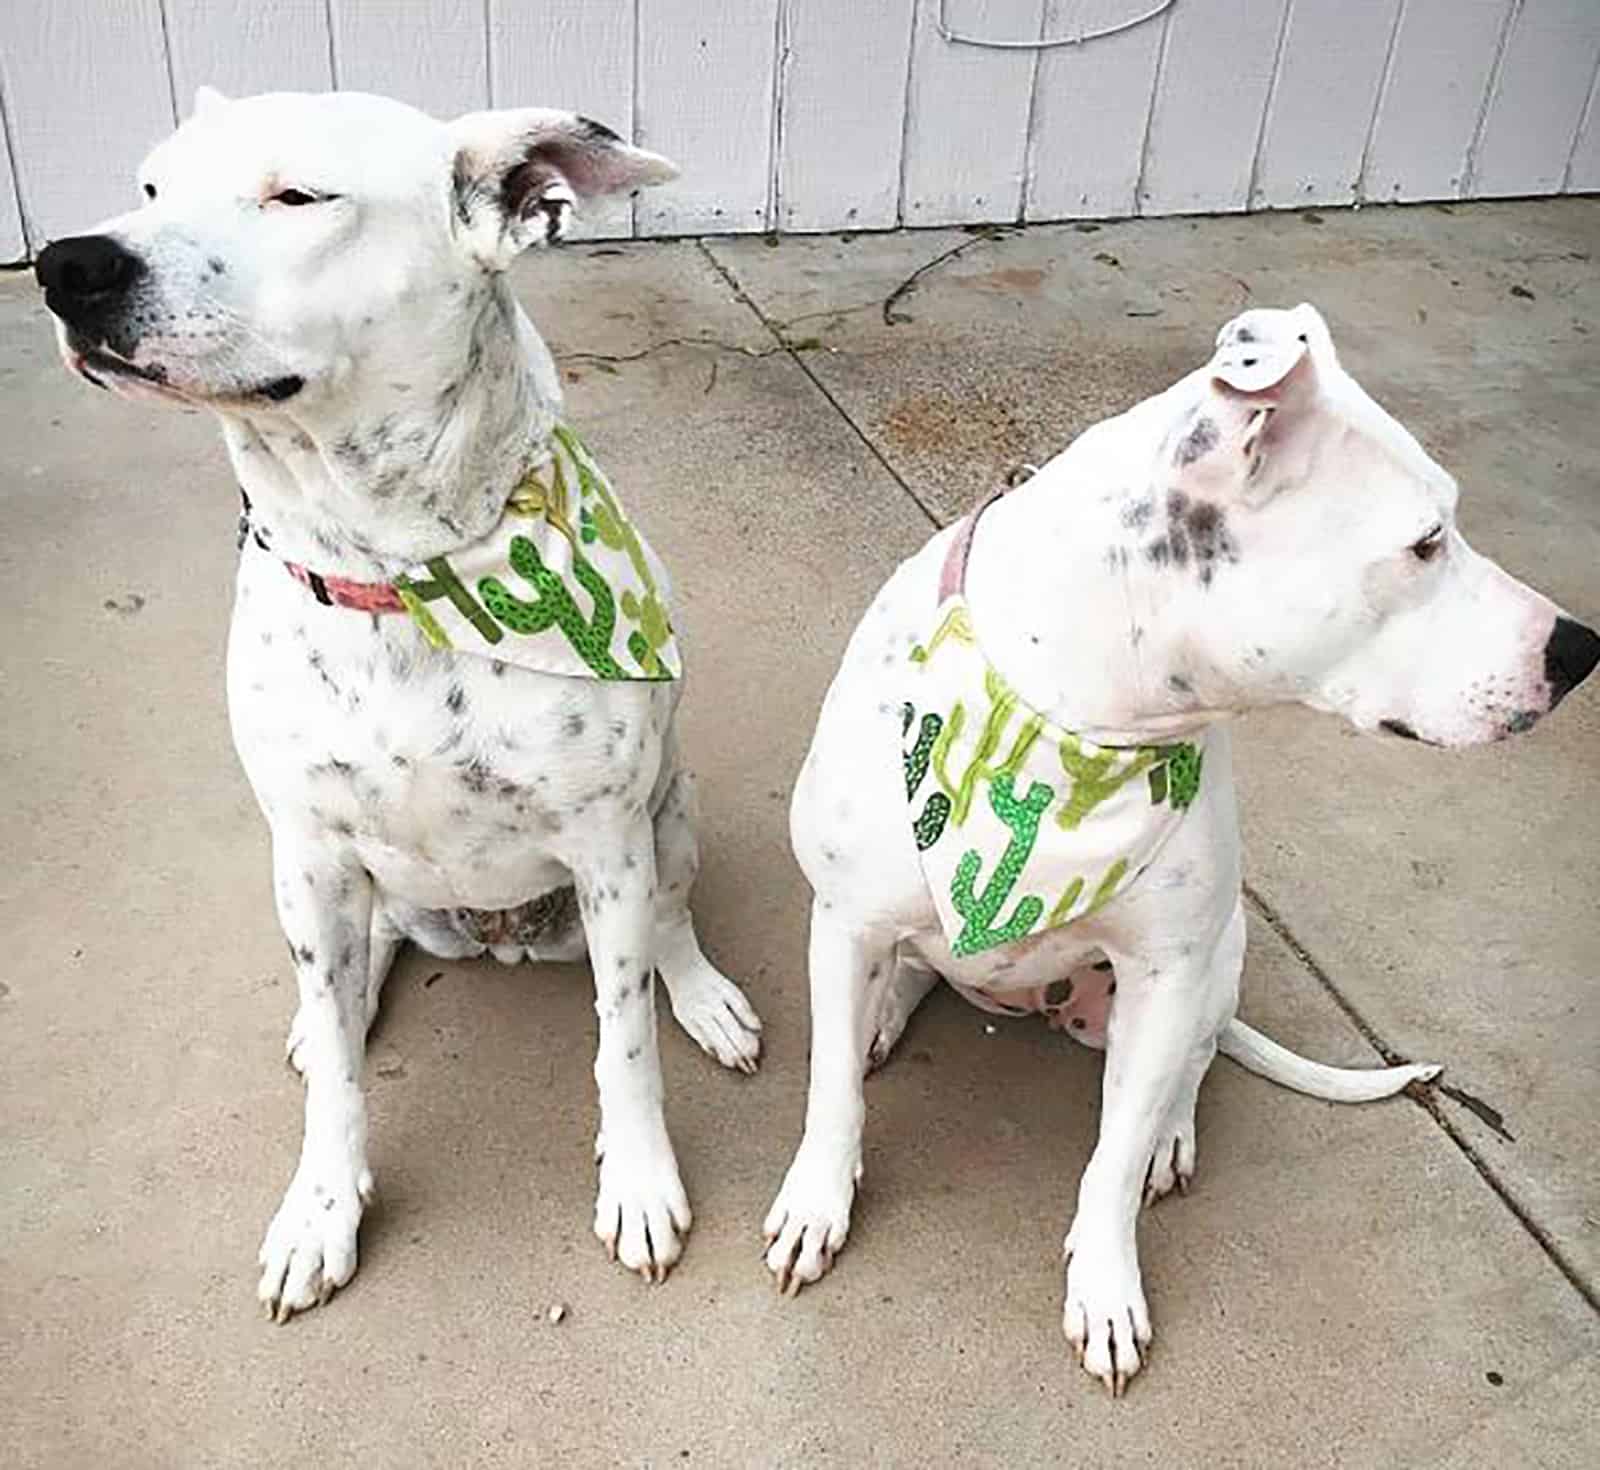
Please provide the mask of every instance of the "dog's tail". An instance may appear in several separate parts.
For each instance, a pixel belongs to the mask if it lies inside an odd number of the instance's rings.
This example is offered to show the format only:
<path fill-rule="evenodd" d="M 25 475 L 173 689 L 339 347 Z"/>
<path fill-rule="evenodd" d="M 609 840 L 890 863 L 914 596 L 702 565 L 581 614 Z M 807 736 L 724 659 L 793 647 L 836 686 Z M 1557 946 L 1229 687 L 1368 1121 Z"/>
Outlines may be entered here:
<path fill-rule="evenodd" d="M 1435 1079 L 1444 1068 L 1437 1065 L 1408 1065 L 1365 1069 L 1335 1067 L 1311 1061 L 1292 1052 L 1236 1018 L 1230 1021 L 1219 1041 L 1219 1050 L 1245 1068 L 1276 1083 L 1309 1096 L 1336 1102 L 1365 1102 L 1393 1095 L 1413 1081 L 1426 1082 Z"/>

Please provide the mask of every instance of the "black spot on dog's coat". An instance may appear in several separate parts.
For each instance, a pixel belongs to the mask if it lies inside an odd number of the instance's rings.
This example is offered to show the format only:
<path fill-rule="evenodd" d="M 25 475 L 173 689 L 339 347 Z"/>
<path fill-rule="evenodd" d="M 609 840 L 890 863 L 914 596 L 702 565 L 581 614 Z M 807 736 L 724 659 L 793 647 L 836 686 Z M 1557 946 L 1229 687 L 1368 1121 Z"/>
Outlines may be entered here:
<path fill-rule="evenodd" d="M 1208 417 L 1200 416 L 1180 440 L 1175 451 L 1174 462 L 1179 467 L 1186 466 L 1212 452 L 1220 442 L 1220 434 L 1214 421 Z"/>
<path fill-rule="evenodd" d="M 1133 502 L 1124 508 L 1120 517 L 1122 525 L 1127 528 L 1136 530 L 1141 529 L 1147 524 L 1154 510 L 1154 498 L 1147 495 Z"/>

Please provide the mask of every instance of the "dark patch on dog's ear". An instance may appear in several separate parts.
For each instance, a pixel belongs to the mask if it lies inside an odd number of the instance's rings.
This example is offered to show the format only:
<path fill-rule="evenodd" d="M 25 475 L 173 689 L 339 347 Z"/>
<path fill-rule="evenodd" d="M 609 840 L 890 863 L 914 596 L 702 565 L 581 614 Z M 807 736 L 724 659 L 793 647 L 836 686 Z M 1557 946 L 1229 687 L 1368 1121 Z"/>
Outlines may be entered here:
<path fill-rule="evenodd" d="M 585 138 L 594 141 L 602 141 L 620 145 L 623 141 L 618 134 L 602 123 L 583 115 L 577 115 L 576 120 L 577 127 Z"/>
<path fill-rule="evenodd" d="M 575 205 L 575 196 L 558 169 L 543 157 L 535 156 L 509 170 L 502 181 L 500 192 L 500 209 L 507 218 L 531 218 L 535 209 L 544 215 L 543 235 L 546 243 L 554 243 L 563 237 Z"/>
<path fill-rule="evenodd" d="M 1419 741 L 1420 737 L 1409 725 L 1402 721 L 1390 719 L 1384 719 L 1379 722 L 1381 729 L 1400 738 L 1410 741 Z"/>

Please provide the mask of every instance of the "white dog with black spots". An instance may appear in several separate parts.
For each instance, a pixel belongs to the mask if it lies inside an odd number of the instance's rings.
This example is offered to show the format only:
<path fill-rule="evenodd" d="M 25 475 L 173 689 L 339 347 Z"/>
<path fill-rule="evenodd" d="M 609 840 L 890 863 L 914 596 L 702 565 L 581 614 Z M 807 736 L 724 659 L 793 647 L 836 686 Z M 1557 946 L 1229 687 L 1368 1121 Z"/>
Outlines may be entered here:
<path fill-rule="evenodd" d="M 548 459 L 561 396 L 551 357 L 506 284 L 505 269 L 525 246 L 561 237 L 577 200 L 666 181 L 674 166 L 578 115 L 544 110 L 490 111 L 443 123 L 394 101 L 348 93 L 227 99 L 203 88 L 191 118 L 142 165 L 143 206 L 44 250 L 36 267 L 69 365 L 96 384 L 216 411 L 249 510 L 228 652 L 228 701 L 237 750 L 271 830 L 275 899 L 299 983 L 288 1056 L 305 1081 L 305 1132 L 298 1166 L 261 1247 L 259 1298 L 279 1320 L 325 1300 L 356 1271 L 358 1225 L 372 1194 L 362 1082 L 364 1041 L 398 945 L 408 937 L 435 955 L 592 961 L 598 1014 L 599 1176 L 594 1231 L 627 1268 L 660 1280 L 679 1257 L 692 1218 L 663 1115 L 653 990 L 659 972 L 683 1028 L 726 1067 L 755 1069 L 760 1023 L 744 996 L 701 953 L 688 903 L 698 864 L 692 779 L 674 745 L 675 681 L 563 677 L 434 646 L 410 616 L 370 600 L 408 569 L 471 544 L 494 527 L 531 468 Z"/>
<path fill-rule="evenodd" d="M 1116 1394 L 1139 1369 L 1153 1335 L 1134 1238 L 1139 1206 L 1187 1183 L 1195 1168 L 1194 1112 L 1200 1083 L 1218 1049 L 1277 1081 L 1320 1097 L 1352 1101 L 1388 1095 L 1438 1068 L 1332 1069 L 1292 1055 L 1235 1018 L 1245 941 L 1240 844 L 1226 722 L 1251 708 L 1294 702 L 1341 715 L 1356 727 L 1445 746 L 1475 745 L 1527 730 L 1593 670 L 1600 638 L 1471 548 L 1456 526 L 1456 483 L 1341 367 L 1321 315 L 1303 307 L 1249 311 L 1221 329 L 1213 359 L 1166 391 L 1091 429 L 1024 483 L 938 535 L 894 573 L 856 628 L 825 702 L 791 805 L 793 848 L 814 892 L 810 929 L 811 1079 L 802 1140 L 766 1221 L 767 1265 L 790 1292 L 823 1276 L 846 1241 L 862 1166 L 863 1072 L 886 1059 L 916 1006 L 941 976 L 988 1010 L 1044 1013 L 1074 1037 L 1106 1050 L 1099 1135 L 1065 1240 L 1065 1332 L 1085 1368 Z M 956 706 L 934 675 L 954 650 L 976 672 Z M 1058 843 L 1057 885 L 1023 899 L 1039 849 Z M 953 873 L 927 861 L 961 821 Z M 1013 825 L 986 847 L 984 801 Z M 1104 796 L 1116 819 L 1099 834 L 1091 803 Z M 1141 870 L 1114 855 L 1155 849 Z M 1094 859 L 1088 884 L 1070 876 L 1083 857 Z"/>

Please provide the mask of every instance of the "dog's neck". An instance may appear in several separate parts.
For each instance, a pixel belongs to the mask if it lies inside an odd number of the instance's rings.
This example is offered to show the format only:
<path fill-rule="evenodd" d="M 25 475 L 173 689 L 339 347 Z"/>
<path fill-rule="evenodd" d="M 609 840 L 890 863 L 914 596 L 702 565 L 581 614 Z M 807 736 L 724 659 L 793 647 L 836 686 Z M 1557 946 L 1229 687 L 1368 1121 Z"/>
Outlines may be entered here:
<path fill-rule="evenodd" d="M 543 449 L 560 408 L 559 384 L 548 353 L 501 277 L 484 280 L 453 338 L 445 325 L 432 342 L 417 341 L 405 362 L 352 365 L 361 387 L 332 390 L 331 399 L 314 391 L 266 411 L 222 411 L 224 434 L 240 486 L 249 498 L 252 523 L 273 554 L 325 575 L 386 581 L 407 567 L 464 545 L 487 533 L 499 519 L 508 495 Z"/>
<path fill-rule="evenodd" d="M 1083 471 L 1070 454 L 991 505 L 980 518 L 967 567 L 966 591 L 979 644 L 989 660 L 1021 697 L 1056 723 L 1101 744 L 1132 745 L 1185 739 L 1238 711 L 1237 692 L 1199 663 L 1190 635 L 1194 578 L 1154 566 L 1144 544 L 1154 532 L 1138 530 L 1148 520 L 1159 526 L 1165 492 L 1157 476 L 1112 488 Z"/>

